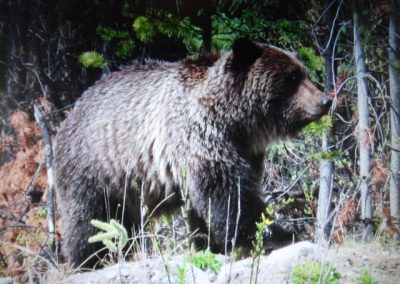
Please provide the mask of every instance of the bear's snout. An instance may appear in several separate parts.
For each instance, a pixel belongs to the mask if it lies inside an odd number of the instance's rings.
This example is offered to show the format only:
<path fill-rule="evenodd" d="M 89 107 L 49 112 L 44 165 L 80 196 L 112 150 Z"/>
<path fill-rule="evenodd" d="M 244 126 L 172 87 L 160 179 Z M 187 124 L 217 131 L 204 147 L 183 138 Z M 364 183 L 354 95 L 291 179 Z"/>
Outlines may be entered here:
<path fill-rule="evenodd" d="M 321 116 L 324 115 L 328 113 L 330 108 L 332 104 L 332 100 L 328 97 L 326 95 L 322 95 L 321 103 L 320 107 L 321 111 Z"/>
<path fill-rule="evenodd" d="M 323 95 L 322 102 L 322 106 L 329 109 L 330 108 L 332 104 L 332 100 L 326 95 Z"/>
<path fill-rule="evenodd" d="M 324 94 L 313 85 L 309 80 L 305 80 L 300 86 L 298 92 L 295 97 L 297 98 L 297 107 L 305 112 L 306 114 L 304 118 L 311 121 L 316 120 L 322 116 L 327 114 L 332 104 L 332 96 L 329 94 Z"/>

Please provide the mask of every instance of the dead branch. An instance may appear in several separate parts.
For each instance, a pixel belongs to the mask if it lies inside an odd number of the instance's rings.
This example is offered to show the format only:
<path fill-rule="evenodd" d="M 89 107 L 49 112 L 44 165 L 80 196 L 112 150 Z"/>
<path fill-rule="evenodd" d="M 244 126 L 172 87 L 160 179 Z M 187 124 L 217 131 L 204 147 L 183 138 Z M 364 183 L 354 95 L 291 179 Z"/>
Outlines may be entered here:
<path fill-rule="evenodd" d="M 49 242 L 51 252 L 55 255 L 56 251 L 55 236 L 55 197 L 54 193 L 55 187 L 55 178 L 53 164 L 53 153 L 52 149 L 51 136 L 45 121 L 41 108 L 40 104 L 34 103 L 34 115 L 37 122 L 40 128 L 44 143 L 44 148 L 46 164 L 48 181 L 48 196 L 46 205 L 47 209 L 48 232 Z"/>

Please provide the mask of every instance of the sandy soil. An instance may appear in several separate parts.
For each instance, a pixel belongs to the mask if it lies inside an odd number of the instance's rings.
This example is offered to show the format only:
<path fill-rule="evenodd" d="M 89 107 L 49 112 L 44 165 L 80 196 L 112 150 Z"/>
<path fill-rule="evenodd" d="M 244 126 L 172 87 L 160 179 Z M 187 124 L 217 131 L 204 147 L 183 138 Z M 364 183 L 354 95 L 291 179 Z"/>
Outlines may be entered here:
<path fill-rule="evenodd" d="M 364 269 L 368 269 L 377 283 L 382 283 L 395 284 L 400 283 L 400 246 L 390 245 L 383 245 L 379 243 L 366 244 L 349 242 L 337 247 L 335 247 L 330 249 L 328 259 L 337 269 L 342 275 L 340 283 L 357 283 L 357 280 Z"/>

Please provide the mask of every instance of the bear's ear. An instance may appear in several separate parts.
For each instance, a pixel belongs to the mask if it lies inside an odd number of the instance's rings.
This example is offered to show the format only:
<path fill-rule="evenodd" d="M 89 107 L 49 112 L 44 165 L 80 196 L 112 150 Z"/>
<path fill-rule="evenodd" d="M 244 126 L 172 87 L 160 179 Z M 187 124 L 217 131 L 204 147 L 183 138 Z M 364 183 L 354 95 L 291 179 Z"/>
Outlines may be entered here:
<path fill-rule="evenodd" d="M 262 48 L 253 42 L 246 38 L 240 38 L 235 40 L 232 46 L 233 57 L 232 62 L 232 68 L 236 71 L 247 70 L 256 60 L 256 59 L 260 57 L 262 53 Z"/>

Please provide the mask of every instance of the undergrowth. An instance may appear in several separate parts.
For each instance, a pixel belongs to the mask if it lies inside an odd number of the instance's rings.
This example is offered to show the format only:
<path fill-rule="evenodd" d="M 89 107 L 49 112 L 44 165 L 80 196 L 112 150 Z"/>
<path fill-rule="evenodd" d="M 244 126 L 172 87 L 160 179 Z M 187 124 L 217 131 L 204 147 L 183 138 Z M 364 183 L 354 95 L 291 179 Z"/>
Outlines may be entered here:
<path fill-rule="evenodd" d="M 0 241 L 0 272 L 24 281 L 30 261 L 17 247 L 23 247 L 38 254 L 46 248 L 47 235 L 46 210 L 44 209 L 47 190 L 47 180 L 43 154 L 43 143 L 40 137 L 39 128 L 27 112 L 19 110 L 10 115 L 9 122 L 14 132 L 9 135 L 0 135 Z"/>

